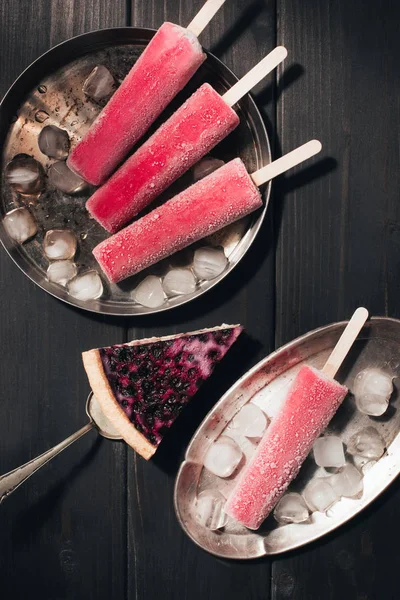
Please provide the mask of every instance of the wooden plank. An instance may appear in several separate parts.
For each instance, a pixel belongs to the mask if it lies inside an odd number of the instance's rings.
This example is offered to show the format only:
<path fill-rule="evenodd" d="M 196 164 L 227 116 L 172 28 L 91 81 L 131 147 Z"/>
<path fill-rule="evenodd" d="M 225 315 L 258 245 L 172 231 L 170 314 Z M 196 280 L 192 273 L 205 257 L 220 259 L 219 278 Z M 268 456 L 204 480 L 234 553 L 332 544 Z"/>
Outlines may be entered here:
<path fill-rule="evenodd" d="M 246 370 L 273 348 L 273 317 L 274 271 L 273 242 L 271 229 L 272 219 L 270 214 L 253 247 L 234 272 L 221 284 L 197 301 L 175 310 L 150 318 L 135 319 L 129 332 L 130 338 L 192 330 L 225 322 L 232 323 L 240 322 L 246 327 L 248 338 L 243 338 L 225 359 L 214 376 L 180 418 L 170 435 L 163 443 L 155 460 L 148 463 L 128 452 L 128 509 L 129 517 L 128 580 L 128 597 L 137 599 L 152 598 L 161 593 L 165 598 L 194 600 L 202 598 L 213 600 L 232 597 L 243 597 L 256 600 L 269 598 L 270 567 L 268 561 L 251 564 L 232 565 L 220 561 L 197 548 L 180 529 L 174 513 L 172 498 L 175 475 L 188 441 L 203 417 L 224 391 Z M 212 51 L 240 76 L 274 47 L 275 27 L 273 4 L 269 3 L 265 6 L 251 2 L 233 2 L 228 0 L 199 39 L 206 48 L 211 47 Z M 202 1 L 174 3 L 146 2 L 132 2 L 132 25 L 158 28 L 166 19 L 186 26 L 202 4 Z M 273 76 L 268 83 L 259 86 L 257 99 L 269 125 L 274 121 L 274 107 L 272 103 Z"/>
<path fill-rule="evenodd" d="M 123 444 L 96 441 L 96 434 L 90 433 L 47 466 L 19 489 L 1 506 L 0 521 L 3 542 L 0 551 L 2 597 L 84 598 L 124 598 L 126 581 L 125 521 L 126 509 L 125 481 L 126 473 L 126 450 Z M 123 328 L 120 321 L 90 315 L 71 308 L 52 298 L 28 281 L 2 250 L 0 254 L 0 291 L 2 302 L 0 321 L 2 359 L 0 363 L 2 418 L 0 434 L 0 472 L 4 473 L 46 450 L 82 426 L 87 420 L 84 407 L 89 388 L 80 359 L 81 350 L 123 339 Z M 125 24 L 125 1 L 114 2 L 111 11 L 106 0 L 37 2 L 5 2 L 0 9 L 1 33 L 0 40 L 1 90 L 2 94 L 22 70 L 43 51 L 69 37 L 94 28 Z"/>
<path fill-rule="evenodd" d="M 393 2 L 329 2 L 323 0 L 300 2 L 277 0 L 278 42 L 287 46 L 299 75 L 280 95 L 277 110 L 277 129 L 282 151 L 286 151 L 309 138 L 318 137 L 324 145 L 324 158 L 308 170 L 298 170 L 294 177 L 286 178 L 275 188 L 275 228 L 279 235 L 277 249 L 277 275 L 276 342 L 277 346 L 315 327 L 349 317 L 357 305 L 365 305 L 372 315 L 385 314 L 398 317 L 399 172 L 397 167 L 399 159 L 398 135 L 399 115 L 397 103 L 399 41 L 397 26 L 400 14 L 399 6 Z M 384 498 L 347 526 L 322 541 L 273 563 L 273 600 L 335 598 L 351 599 L 396 598 L 398 584 L 394 566 L 399 559 L 398 538 L 400 530 L 397 508 L 400 495 L 398 486 L 393 486 Z"/>

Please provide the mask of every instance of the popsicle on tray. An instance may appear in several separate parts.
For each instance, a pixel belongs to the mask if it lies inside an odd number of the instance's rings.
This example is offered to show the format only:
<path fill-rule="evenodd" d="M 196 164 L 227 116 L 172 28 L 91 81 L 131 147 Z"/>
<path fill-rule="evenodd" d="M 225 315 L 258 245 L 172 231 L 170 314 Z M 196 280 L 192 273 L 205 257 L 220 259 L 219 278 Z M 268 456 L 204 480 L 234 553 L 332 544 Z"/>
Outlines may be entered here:
<path fill-rule="evenodd" d="M 172 23 L 166 22 L 161 26 L 124 80 L 83 138 L 72 151 L 67 162 L 70 169 L 93 185 L 100 185 L 106 180 L 135 144 L 176 95 L 187 83 L 206 58 L 197 37 L 218 10 L 225 0 L 208 0 L 186 29 Z"/>
<path fill-rule="evenodd" d="M 118 282 L 142 270 L 179 250 L 254 211 L 262 205 L 261 195 L 257 187 L 263 183 L 319 152 L 321 148 L 320 141 L 312 140 L 269 165 L 249 175 L 242 161 L 238 158 L 231 161 L 191 186 L 167 202 L 104 241 L 94 248 L 93 253 L 105 274 L 111 282 Z"/>
<path fill-rule="evenodd" d="M 226 513 L 250 529 L 257 529 L 272 510 L 291 482 L 297 475 L 303 462 L 309 453 L 316 439 L 326 427 L 347 394 L 347 388 L 334 380 L 335 374 L 368 317 L 368 312 L 363 308 L 359 308 L 354 314 L 323 369 L 320 371 L 309 366 L 302 366 L 296 377 L 280 410 L 265 433 L 253 457 L 238 480 L 227 501 L 225 508 Z"/>
<path fill-rule="evenodd" d="M 85 206 L 93 217 L 106 229 L 112 233 L 117 231 L 147 206 L 164 190 L 232 131 L 239 123 L 239 117 L 231 107 L 253 87 L 279 64 L 288 55 L 284 47 L 277 47 L 222 96 L 215 91 L 211 85 L 205 83 L 114 173 L 112 177 L 90 197 Z"/>

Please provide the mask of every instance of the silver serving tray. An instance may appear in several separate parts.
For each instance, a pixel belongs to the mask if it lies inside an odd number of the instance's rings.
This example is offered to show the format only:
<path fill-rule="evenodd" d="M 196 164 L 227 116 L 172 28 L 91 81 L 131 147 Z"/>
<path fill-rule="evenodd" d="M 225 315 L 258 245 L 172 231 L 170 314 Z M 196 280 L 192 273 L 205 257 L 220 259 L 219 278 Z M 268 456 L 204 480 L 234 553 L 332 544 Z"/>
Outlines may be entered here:
<path fill-rule="evenodd" d="M 33 156 L 46 168 L 53 162 L 39 151 L 36 138 L 42 127 L 53 124 L 67 130 L 72 140 L 81 138 L 102 107 L 84 97 L 82 86 L 87 76 L 96 65 L 103 64 L 109 68 L 117 80 L 122 80 L 153 35 L 154 30 L 138 28 L 117 28 L 97 31 L 75 37 L 53 48 L 30 65 L 13 84 L 0 105 L 0 144 L 2 148 L 2 175 L 5 166 L 16 154 L 23 153 Z M 83 302 L 70 297 L 64 287 L 49 282 L 46 277 L 48 262 L 43 256 L 42 247 L 44 232 L 51 228 L 72 228 L 80 241 L 77 263 L 80 271 L 92 268 L 101 271 L 92 254 L 92 248 L 109 235 L 94 220 L 90 220 L 84 207 L 91 190 L 75 197 L 68 196 L 46 184 L 45 192 L 38 198 L 24 198 L 12 192 L 3 180 L 1 187 L 0 218 L 11 209 L 28 204 L 39 224 L 39 231 L 35 238 L 21 246 L 14 244 L 0 224 L 0 240 L 12 259 L 29 278 L 47 292 L 68 303 L 90 311 L 119 315 L 138 315 L 158 312 L 182 305 L 200 296 L 224 279 L 243 257 L 257 234 L 265 215 L 270 194 L 270 183 L 264 189 L 265 206 L 253 215 L 228 227 L 207 240 L 207 244 L 222 246 L 229 259 L 229 265 L 220 276 L 211 281 L 201 282 L 192 294 L 171 298 L 155 310 L 136 304 L 131 294 L 137 285 L 147 274 L 164 275 L 171 265 L 187 264 L 191 257 L 191 251 L 186 250 L 117 285 L 108 283 L 103 275 L 105 291 L 101 299 Z M 237 129 L 210 154 L 226 161 L 240 155 L 251 173 L 271 161 L 269 141 L 261 115 L 250 96 L 246 96 L 237 107 L 241 122 Z M 236 76 L 214 56 L 208 53 L 208 58 L 183 91 L 168 108 L 152 129 L 158 125 L 202 83 L 208 80 L 221 94 L 237 81 Z M 162 199 L 176 193 L 193 182 L 188 174 L 168 190 Z M 43 124 L 34 120 L 38 110 L 47 112 L 50 116 Z"/>
<path fill-rule="evenodd" d="M 373 501 L 393 481 L 400 471 L 400 416 L 398 390 L 396 386 L 386 413 L 380 417 L 370 417 L 359 412 L 351 395 L 347 397 L 328 427 L 328 431 L 340 436 L 345 445 L 353 434 L 369 425 L 374 425 L 385 441 L 387 450 L 381 459 L 364 472 L 364 489 L 361 499 L 342 499 L 325 514 L 315 512 L 307 523 L 279 526 L 271 515 L 257 532 L 251 531 L 230 520 L 222 531 L 211 531 L 201 526 L 195 519 L 195 503 L 197 494 L 206 489 L 217 489 L 226 495 L 234 483 L 230 479 L 222 480 L 207 472 L 202 466 L 205 454 L 210 446 L 241 407 L 250 400 L 263 408 L 264 412 L 272 419 L 290 384 L 301 365 L 305 363 L 321 368 L 347 324 L 340 322 L 312 331 L 288 344 L 261 361 L 232 386 L 205 418 L 192 439 L 176 479 L 174 498 L 176 514 L 183 529 L 196 544 L 216 556 L 237 559 L 248 559 L 285 552 L 309 543 L 329 533 L 356 515 Z M 337 379 L 351 390 L 355 377 L 359 371 L 368 367 L 380 367 L 391 371 L 394 377 L 400 377 L 400 320 L 377 317 L 368 322 L 363 329 L 338 374 Z M 298 476 L 288 489 L 301 492 L 305 486 L 320 470 L 311 459 L 307 459 Z"/>

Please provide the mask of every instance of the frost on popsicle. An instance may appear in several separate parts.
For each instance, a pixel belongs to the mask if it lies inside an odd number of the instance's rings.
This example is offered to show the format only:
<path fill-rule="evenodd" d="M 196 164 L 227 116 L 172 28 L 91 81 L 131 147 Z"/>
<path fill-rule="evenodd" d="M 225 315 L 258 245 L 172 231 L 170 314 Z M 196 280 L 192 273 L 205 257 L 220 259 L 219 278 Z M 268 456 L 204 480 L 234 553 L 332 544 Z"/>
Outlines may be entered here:
<path fill-rule="evenodd" d="M 47 156 L 59 160 L 66 159 L 69 153 L 70 143 L 68 132 L 53 125 L 48 125 L 43 128 L 40 133 L 38 139 L 38 145 L 41 152 Z"/>
<path fill-rule="evenodd" d="M 24 195 L 33 195 L 40 194 L 44 186 L 44 172 L 40 163 L 32 157 L 25 154 L 17 154 L 7 165 L 5 171 L 5 178 L 8 184 L 16 191 Z"/>
<path fill-rule="evenodd" d="M 353 391 L 357 407 L 362 413 L 372 416 L 379 416 L 385 413 L 388 407 L 390 398 L 393 391 L 393 380 L 392 376 L 377 368 L 370 368 L 362 371 L 357 375 L 354 382 Z"/>
<path fill-rule="evenodd" d="M 43 244 L 43 249 L 46 256 L 49 260 L 63 260 L 72 259 L 76 253 L 77 245 L 77 238 L 73 231 L 65 229 L 66 230 L 50 230 L 46 232 Z"/>
<path fill-rule="evenodd" d="M 3 220 L 3 224 L 9 236 L 16 242 L 21 244 L 33 237 L 37 232 L 37 225 L 35 220 L 31 213 L 25 208 L 17 208 L 7 213 Z"/>
<path fill-rule="evenodd" d="M 227 520 L 227 516 L 224 512 L 225 498 L 218 491 L 206 490 L 202 492 L 197 496 L 195 518 L 203 526 L 211 530 L 217 530 L 225 526 Z"/>
<path fill-rule="evenodd" d="M 302 496 L 297 493 L 287 493 L 279 501 L 274 510 L 274 517 L 279 524 L 300 523 L 308 520 L 309 516 L 309 511 Z"/>
<path fill-rule="evenodd" d="M 234 472 L 238 466 L 242 458 L 242 452 L 235 440 L 227 436 L 220 436 L 217 441 L 212 444 L 205 455 L 204 462 L 204 467 L 209 471 L 215 475 L 222 478 L 230 477 Z"/>

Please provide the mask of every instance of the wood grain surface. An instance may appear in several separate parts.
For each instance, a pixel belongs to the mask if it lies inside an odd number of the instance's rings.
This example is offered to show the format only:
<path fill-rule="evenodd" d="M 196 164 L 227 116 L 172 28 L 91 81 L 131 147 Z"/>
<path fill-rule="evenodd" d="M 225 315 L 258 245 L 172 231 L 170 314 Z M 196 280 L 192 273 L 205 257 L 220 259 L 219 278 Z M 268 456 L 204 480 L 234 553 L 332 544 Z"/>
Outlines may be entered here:
<path fill-rule="evenodd" d="M 324 151 L 305 168 L 298 168 L 275 183 L 268 216 L 252 248 L 233 273 L 205 296 L 182 308 L 151 317 L 123 319 L 91 315 L 66 306 L 38 289 L 14 266 L 4 251 L 0 252 L 1 411 L 0 432 L 0 470 L 3 474 L 60 441 L 85 423 L 84 405 L 89 388 L 80 360 L 81 350 L 135 338 L 227 323 L 243 323 L 248 333 L 219 367 L 218 374 L 201 391 L 153 462 L 146 463 L 122 444 L 103 441 L 91 433 L 44 468 L 0 507 L 0 598 L 54 600 L 201 600 L 393 600 L 399 596 L 398 579 L 400 520 L 397 513 L 400 491 L 396 483 L 370 508 L 345 527 L 309 547 L 280 558 L 238 563 L 219 560 L 196 547 L 180 529 L 173 512 L 172 495 L 175 474 L 188 440 L 207 411 L 239 376 L 277 346 L 315 327 L 348 317 L 358 304 L 366 305 L 372 314 L 400 317 L 399 82 L 400 37 L 398 31 L 400 8 L 394 1 L 360 0 L 227 0 L 200 40 L 240 77 L 278 43 L 288 47 L 289 56 L 279 73 L 258 86 L 253 94 L 263 115 L 276 157 L 315 136 L 323 142 Z M 21 71 L 43 51 L 74 35 L 99 28 L 128 25 L 158 28 L 165 19 L 187 25 L 203 0 L 113 0 L 3 0 L 0 4 L 0 91 L 3 95 Z"/>

